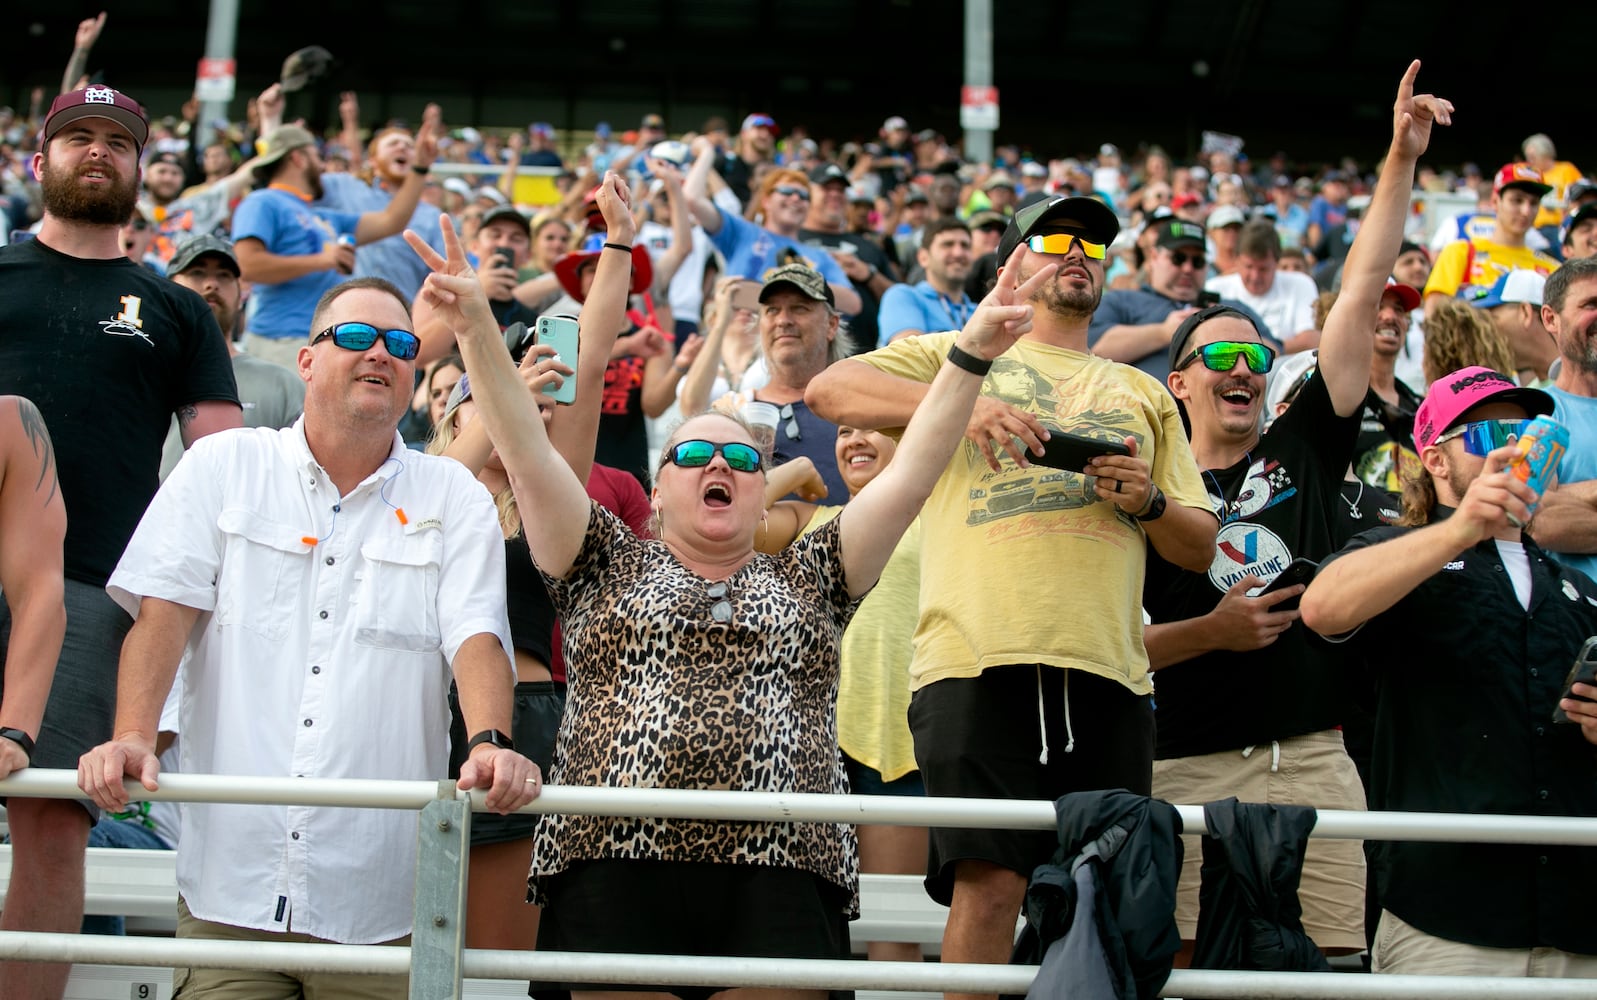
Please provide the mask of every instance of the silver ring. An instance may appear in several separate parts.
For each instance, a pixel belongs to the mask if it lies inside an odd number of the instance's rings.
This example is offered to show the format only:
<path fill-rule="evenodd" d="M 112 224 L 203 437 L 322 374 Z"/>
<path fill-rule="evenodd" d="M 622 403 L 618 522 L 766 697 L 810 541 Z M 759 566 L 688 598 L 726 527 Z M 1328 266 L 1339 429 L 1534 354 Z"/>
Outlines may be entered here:
<path fill-rule="evenodd" d="M 525 782 L 529 784 L 536 784 L 538 780 L 536 776 L 527 778 Z"/>

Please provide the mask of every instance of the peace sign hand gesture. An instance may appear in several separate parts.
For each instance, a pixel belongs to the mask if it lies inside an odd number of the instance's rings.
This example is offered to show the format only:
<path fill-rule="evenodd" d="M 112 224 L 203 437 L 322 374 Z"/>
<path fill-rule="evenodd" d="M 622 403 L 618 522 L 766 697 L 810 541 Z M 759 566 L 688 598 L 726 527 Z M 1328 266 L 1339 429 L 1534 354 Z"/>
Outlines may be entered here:
<path fill-rule="evenodd" d="M 499 339 L 499 328 L 477 274 L 470 265 L 450 217 L 446 214 L 439 218 L 446 254 L 442 257 L 413 230 L 405 229 L 404 238 L 431 269 L 417 298 L 419 307 L 429 310 L 438 317 L 462 340 L 480 336 Z"/>
<path fill-rule="evenodd" d="M 988 360 L 999 357 L 1031 329 L 1034 310 L 1029 303 L 1034 294 L 1057 274 L 1059 265 L 1051 263 L 1039 269 L 1024 281 L 1020 281 L 1020 263 L 1027 250 L 1022 246 L 1016 248 L 1004 266 L 994 287 L 982 301 L 956 339 L 957 347 L 966 353 Z"/>

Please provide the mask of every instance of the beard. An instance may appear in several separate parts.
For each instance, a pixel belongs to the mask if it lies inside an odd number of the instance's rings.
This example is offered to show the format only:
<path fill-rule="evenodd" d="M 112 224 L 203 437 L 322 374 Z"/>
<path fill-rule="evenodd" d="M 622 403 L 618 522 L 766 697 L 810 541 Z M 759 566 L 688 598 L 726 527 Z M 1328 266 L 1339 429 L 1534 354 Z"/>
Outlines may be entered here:
<path fill-rule="evenodd" d="M 1597 374 L 1597 343 L 1592 339 L 1597 330 L 1588 327 L 1569 339 L 1568 343 L 1561 346 L 1560 352 L 1566 361 L 1574 365 L 1584 374 Z"/>
<path fill-rule="evenodd" d="M 307 193 L 311 195 L 313 201 L 320 201 L 324 196 L 324 190 L 320 179 L 321 175 L 320 171 L 307 172 L 306 181 Z"/>
<path fill-rule="evenodd" d="M 42 205 L 47 214 L 64 221 L 99 226 L 122 226 L 128 221 L 137 206 L 138 186 L 135 178 L 123 176 L 112 164 L 102 161 L 96 165 L 107 174 L 109 183 L 95 187 L 86 187 L 80 183 L 78 171 L 49 167 L 47 158 L 40 175 Z"/>
<path fill-rule="evenodd" d="M 1052 314 L 1067 319 L 1079 319 L 1092 316 L 1099 304 L 1103 293 L 1102 286 L 1084 289 L 1060 286 L 1057 279 L 1044 287 L 1039 296 L 1042 307 Z"/>

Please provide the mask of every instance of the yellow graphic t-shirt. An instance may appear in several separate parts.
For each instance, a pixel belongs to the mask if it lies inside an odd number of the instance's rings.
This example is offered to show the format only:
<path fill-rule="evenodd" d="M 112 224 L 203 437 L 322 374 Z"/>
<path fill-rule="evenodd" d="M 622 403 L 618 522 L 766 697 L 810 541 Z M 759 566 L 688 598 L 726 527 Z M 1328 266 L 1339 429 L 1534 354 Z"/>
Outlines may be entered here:
<path fill-rule="evenodd" d="M 973 442 L 960 444 L 922 512 L 920 612 L 911 667 L 912 689 L 946 678 L 975 676 L 988 667 L 1035 663 L 1085 671 L 1118 681 L 1140 695 L 1151 691 L 1140 615 L 1147 539 L 1139 522 L 1098 497 L 1086 475 L 1035 465 L 1023 469 L 1005 456 L 1000 472 L 993 472 Z M 1044 424 L 1077 434 L 1116 440 L 1134 437 L 1168 503 L 1212 512 L 1173 398 L 1160 382 L 1133 367 L 1024 339 L 995 361 L 981 392 L 1037 415 Z M 891 374 L 929 383 L 941 366 L 956 332 L 910 337 L 857 358 Z"/>

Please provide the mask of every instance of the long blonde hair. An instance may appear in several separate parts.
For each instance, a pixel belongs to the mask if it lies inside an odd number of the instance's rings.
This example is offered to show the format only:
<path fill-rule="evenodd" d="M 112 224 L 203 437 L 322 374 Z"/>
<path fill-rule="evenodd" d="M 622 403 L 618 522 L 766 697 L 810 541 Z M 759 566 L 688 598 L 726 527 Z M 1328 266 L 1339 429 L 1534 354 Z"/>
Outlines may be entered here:
<path fill-rule="evenodd" d="M 494 494 L 493 498 L 502 532 L 506 538 L 515 538 L 521 534 L 522 523 L 512 488 L 507 484 L 503 489 Z M 457 436 L 455 421 L 458 411 L 446 414 L 435 426 L 425 452 L 430 455 L 442 455 Z"/>
<path fill-rule="evenodd" d="M 1424 342 L 1422 366 L 1427 385 L 1449 373 L 1473 366 L 1481 366 L 1497 372 L 1514 372 L 1516 368 L 1512 351 L 1489 313 L 1454 299 L 1448 299 L 1437 302 L 1432 314 L 1423 320 Z"/>

